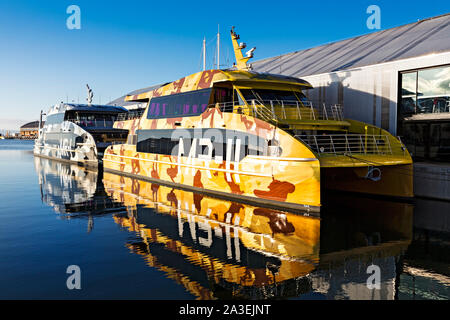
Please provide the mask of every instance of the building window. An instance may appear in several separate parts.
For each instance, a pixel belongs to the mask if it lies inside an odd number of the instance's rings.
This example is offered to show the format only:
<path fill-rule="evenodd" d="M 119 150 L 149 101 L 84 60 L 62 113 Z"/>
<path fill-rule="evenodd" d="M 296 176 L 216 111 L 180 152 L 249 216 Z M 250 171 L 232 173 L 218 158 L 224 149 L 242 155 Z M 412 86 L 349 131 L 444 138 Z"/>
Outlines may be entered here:
<path fill-rule="evenodd" d="M 400 84 L 398 118 L 398 132 L 410 152 L 415 160 L 450 161 L 450 66 L 439 67 L 403 72 L 400 75 Z"/>
<path fill-rule="evenodd" d="M 417 87 L 417 71 L 412 72 L 404 73 L 401 76 L 401 84 L 402 82 L 401 91 L 401 100 L 400 111 L 402 115 L 407 117 L 412 115 L 416 113 Z"/>
<path fill-rule="evenodd" d="M 401 101 L 399 111 L 401 119 L 416 118 L 424 118 L 419 115 L 429 114 L 450 113 L 450 66 L 443 66 L 434 68 L 422 69 L 410 72 L 401 73 Z"/>
<path fill-rule="evenodd" d="M 450 66 L 445 67 L 420 70 L 418 71 L 417 100 L 417 108 L 419 113 L 433 113 L 450 112 L 449 108 L 450 106 Z"/>

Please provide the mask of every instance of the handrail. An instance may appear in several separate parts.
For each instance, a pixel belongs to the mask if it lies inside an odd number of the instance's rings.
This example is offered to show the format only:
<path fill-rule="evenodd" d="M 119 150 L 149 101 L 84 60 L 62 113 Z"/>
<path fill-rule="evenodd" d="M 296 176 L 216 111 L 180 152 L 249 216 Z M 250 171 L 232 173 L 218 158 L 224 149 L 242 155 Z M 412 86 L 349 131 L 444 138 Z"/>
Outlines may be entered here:
<path fill-rule="evenodd" d="M 343 108 L 338 104 L 327 106 L 325 104 L 320 108 L 313 106 L 312 102 L 306 101 L 302 102 L 298 101 L 284 100 L 258 100 L 254 99 L 249 101 L 248 105 L 236 105 L 232 102 L 220 103 L 209 105 L 209 107 L 219 107 L 222 111 L 227 112 L 243 113 L 260 118 L 267 121 L 299 120 L 327 120 L 344 121 Z"/>
<path fill-rule="evenodd" d="M 246 114 L 267 121 L 272 121 L 279 122 L 285 120 L 327 120 L 344 121 L 343 108 L 338 104 L 326 106 L 324 103 L 320 108 L 315 106 L 309 101 L 275 100 L 258 100 L 254 99 L 249 101 L 247 105 L 238 105 L 234 102 L 217 103 L 208 105 L 209 108 L 213 107 L 217 107 L 224 112 L 229 112 Z M 140 109 L 118 114 L 116 121 L 122 121 L 140 118 L 144 113 L 146 109 Z"/>
<path fill-rule="evenodd" d="M 116 121 L 120 121 L 133 120 L 139 118 L 144 114 L 145 110 L 145 108 L 141 108 L 143 109 L 133 110 L 129 110 L 129 112 L 121 113 L 118 114 Z"/>
<path fill-rule="evenodd" d="M 326 135 L 296 135 L 295 137 L 307 145 L 315 152 L 321 154 L 345 155 L 360 154 L 376 154 L 380 155 L 393 154 L 390 142 L 387 135 L 377 135 L 355 134 L 328 134 Z"/>
<path fill-rule="evenodd" d="M 68 119 L 68 121 L 72 122 L 82 127 L 93 128 L 112 128 L 115 121 L 102 119 L 86 120 Z"/>

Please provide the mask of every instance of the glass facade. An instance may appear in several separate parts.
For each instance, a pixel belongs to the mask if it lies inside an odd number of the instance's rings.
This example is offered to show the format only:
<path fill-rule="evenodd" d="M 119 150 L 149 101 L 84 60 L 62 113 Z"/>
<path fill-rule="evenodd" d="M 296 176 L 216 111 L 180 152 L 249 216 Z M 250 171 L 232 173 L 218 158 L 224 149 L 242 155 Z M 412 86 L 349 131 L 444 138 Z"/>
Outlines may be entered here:
<path fill-rule="evenodd" d="M 439 67 L 415 70 L 400 73 L 400 84 L 398 116 L 398 132 L 410 152 L 415 160 L 450 161 L 450 66 L 443 66 Z"/>
<path fill-rule="evenodd" d="M 450 66 L 442 66 L 444 67 L 429 68 L 401 73 L 401 98 L 399 111 L 400 119 L 414 118 L 415 115 L 424 114 L 450 113 Z"/>

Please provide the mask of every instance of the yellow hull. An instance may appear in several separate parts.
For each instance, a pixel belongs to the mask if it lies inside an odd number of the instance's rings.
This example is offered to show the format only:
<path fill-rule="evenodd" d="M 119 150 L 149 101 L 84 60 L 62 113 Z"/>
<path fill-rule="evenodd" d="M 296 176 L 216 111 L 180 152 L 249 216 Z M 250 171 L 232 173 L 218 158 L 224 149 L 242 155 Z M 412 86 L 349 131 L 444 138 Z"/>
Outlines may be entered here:
<path fill-rule="evenodd" d="M 413 191 L 413 167 L 411 163 L 406 165 L 384 166 L 378 168 L 381 174 L 379 182 L 366 178 L 368 171 L 368 167 L 330 167 L 321 169 L 322 183 L 322 188 L 333 190 L 369 194 L 373 195 L 394 197 L 401 198 L 411 198 L 414 196 Z"/>

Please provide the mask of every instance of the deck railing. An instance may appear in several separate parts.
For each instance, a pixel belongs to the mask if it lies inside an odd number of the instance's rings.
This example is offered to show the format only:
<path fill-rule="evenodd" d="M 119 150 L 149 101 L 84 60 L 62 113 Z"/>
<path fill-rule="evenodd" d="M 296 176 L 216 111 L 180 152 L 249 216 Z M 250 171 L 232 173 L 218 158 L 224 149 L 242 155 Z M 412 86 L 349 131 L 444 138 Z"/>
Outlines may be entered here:
<path fill-rule="evenodd" d="M 212 105 L 218 107 L 225 112 L 232 112 L 245 114 L 268 121 L 273 120 L 279 121 L 288 120 L 329 120 L 341 121 L 344 119 L 342 106 L 336 104 L 327 106 L 323 103 L 321 107 L 314 106 L 310 101 L 306 102 L 282 100 L 250 100 L 247 105 L 236 105 L 231 102 Z"/>
<path fill-rule="evenodd" d="M 392 148 L 388 136 L 384 135 L 349 134 L 329 134 L 325 135 L 297 135 L 295 137 L 308 145 L 314 152 L 321 154 L 345 155 L 360 154 L 379 154 L 385 155 L 387 154 L 392 155 Z"/>
<path fill-rule="evenodd" d="M 84 120 L 70 119 L 67 121 L 70 121 L 82 127 L 87 128 L 111 128 L 113 127 L 114 121 L 104 119 Z"/>
<path fill-rule="evenodd" d="M 145 108 L 139 108 L 141 109 L 131 110 L 129 112 L 123 113 L 119 113 L 117 117 L 116 121 L 120 121 L 131 120 L 141 118 L 141 117 L 145 111 Z"/>

